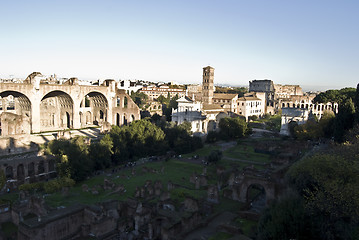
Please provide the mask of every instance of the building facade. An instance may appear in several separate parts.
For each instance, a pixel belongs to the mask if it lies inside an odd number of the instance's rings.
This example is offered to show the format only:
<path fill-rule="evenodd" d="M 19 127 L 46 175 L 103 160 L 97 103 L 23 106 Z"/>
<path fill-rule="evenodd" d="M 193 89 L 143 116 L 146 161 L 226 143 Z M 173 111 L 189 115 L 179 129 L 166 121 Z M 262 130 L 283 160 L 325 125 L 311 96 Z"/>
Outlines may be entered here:
<path fill-rule="evenodd" d="M 146 94 L 148 96 L 149 100 L 154 100 L 161 96 L 167 97 L 169 96 L 172 98 L 176 96 L 177 96 L 180 98 L 186 95 L 186 91 L 184 89 L 180 88 L 171 88 L 167 86 L 162 86 L 158 87 L 152 86 L 147 86 L 149 87 L 144 87 L 138 92 Z"/>
<path fill-rule="evenodd" d="M 117 89 L 116 84 L 114 80 L 107 80 L 101 85 L 94 86 L 90 85 L 80 85 L 77 78 L 72 78 L 62 84 L 42 84 L 37 73 L 35 75 L 31 75 L 22 83 L 0 83 L 0 103 L 1 125 L 1 136 L 20 134 L 37 133 L 47 131 L 54 131 L 68 129 L 78 129 L 90 126 L 107 124 L 122 125 L 140 119 L 140 112 L 138 107 L 126 93 L 125 91 Z M 13 124 L 15 123 L 29 127 L 20 129 Z"/>

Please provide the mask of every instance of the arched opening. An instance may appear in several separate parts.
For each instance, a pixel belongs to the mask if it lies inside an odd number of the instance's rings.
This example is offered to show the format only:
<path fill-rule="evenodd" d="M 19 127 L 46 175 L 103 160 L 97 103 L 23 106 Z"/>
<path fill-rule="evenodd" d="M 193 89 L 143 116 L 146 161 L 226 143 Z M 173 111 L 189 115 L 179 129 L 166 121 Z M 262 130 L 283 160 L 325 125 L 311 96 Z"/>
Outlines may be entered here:
<path fill-rule="evenodd" d="M 127 121 L 126 114 L 124 114 L 123 119 L 123 125 L 127 125 Z"/>
<path fill-rule="evenodd" d="M 131 118 L 131 122 L 135 121 L 135 117 L 132 113 Z"/>
<path fill-rule="evenodd" d="M 67 111 L 66 114 L 66 118 L 67 128 L 71 128 L 71 118 L 69 113 Z"/>
<path fill-rule="evenodd" d="M 263 186 L 259 184 L 252 184 L 247 188 L 246 199 L 247 203 L 249 203 L 250 207 L 250 211 L 253 211 L 259 213 L 266 207 L 266 192 Z"/>
<path fill-rule="evenodd" d="M 106 98 L 102 93 L 98 92 L 89 92 L 84 98 L 81 103 L 80 107 L 80 111 L 85 112 L 86 112 L 86 117 L 85 115 L 86 120 L 85 125 L 100 125 L 104 122 L 107 121 L 107 114 L 108 102 Z"/>
<path fill-rule="evenodd" d="M 86 121 L 85 119 L 86 122 L 85 123 L 86 125 L 94 123 L 92 121 L 92 115 L 90 111 L 88 111 L 85 113 L 85 117 Z"/>
<path fill-rule="evenodd" d="M 64 92 L 60 91 L 52 91 L 44 96 L 41 101 L 40 106 L 40 125 L 41 131 L 48 131 L 67 128 L 72 128 L 73 120 L 73 101 L 70 95 Z"/>
<path fill-rule="evenodd" d="M 48 163 L 48 168 L 49 172 L 55 171 L 55 164 L 54 160 L 49 160 Z"/>
<path fill-rule="evenodd" d="M 207 131 L 209 132 L 210 131 L 214 131 L 216 128 L 216 122 L 214 120 L 210 120 L 208 123 Z"/>
<path fill-rule="evenodd" d="M 31 133 L 31 102 L 27 96 L 19 92 L 15 91 L 5 91 L 0 93 L 0 130 L 1 136 L 4 136 L 18 134 L 27 134 Z"/>
<path fill-rule="evenodd" d="M 13 167 L 11 166 L 7 166 L 5 170 L 5 173 L 6 179 L 13 179 Z"/>
<path fill-rule="evenodd" d="M 17 178 L 20 183 L 24 181 L 25 179 L 24 166 L 23 164 L 19 164 L 17 168 Z"/>
<path fill-rule="evenodd" d="M 120 126 L 120 115 L 118 112 L 116 115 L 116 125 L 119 126 Z"/>
<path fill-rule="evenodd" d="M 44 161 L 40 161 L 38 167 L 38 174 L 41 174 L 45 172 L 45 166 Z"/>
<path fill-rule="evenodd" d="M 28 164 L 28 176 L 30 177 L 35 176 L 35 169 L 34 162 L 32 162 Z"/>

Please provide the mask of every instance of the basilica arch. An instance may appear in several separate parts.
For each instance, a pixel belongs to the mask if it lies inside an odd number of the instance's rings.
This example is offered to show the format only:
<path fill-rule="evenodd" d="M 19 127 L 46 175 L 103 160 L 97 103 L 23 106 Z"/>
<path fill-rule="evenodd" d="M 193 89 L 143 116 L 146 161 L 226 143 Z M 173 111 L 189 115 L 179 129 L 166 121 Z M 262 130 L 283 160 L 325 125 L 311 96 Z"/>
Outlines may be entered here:
<path fill-rule="evenodd" d="M 56 90 L 48 93 L 41 99 L 40 106 L 40 125 L 41 131 L 49 131 L 55 129 L 67 129 L 73 127 L 73 113 L 74 115 L 73 106 L 73 101 L 70 95 L 62 91 Z"/>
<path fill-rule="evenodd" d="M 0 93 L 0 115 L 1 113 L 0 122 L 0 132 L 2 136 L 18 134 L 29 134 L 31 131 L 31 122 L 32 106 L 31 102 L 27 96 L 21 92 L 8 90 L 9 91 L 4 91 Z"/>

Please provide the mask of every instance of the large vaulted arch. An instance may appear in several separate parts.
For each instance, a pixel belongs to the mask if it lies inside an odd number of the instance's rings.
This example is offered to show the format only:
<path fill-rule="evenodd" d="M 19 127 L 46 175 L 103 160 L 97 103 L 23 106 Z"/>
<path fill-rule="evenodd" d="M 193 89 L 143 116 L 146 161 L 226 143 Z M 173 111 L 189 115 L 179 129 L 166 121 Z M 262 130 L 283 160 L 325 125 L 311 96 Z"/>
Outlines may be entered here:
<path fill-rule="evenodd" d="M 52 91 L 44 96 L 41 101 L 40 106 L 40 127 L 41 131 L 47 131 L 51 130 L 60 129 L 72 128 L 73 124 L 73 105 L 74 103 L 70 95 L 62 91 Z"/>
<path fill-rule="evenodd" d="M 81 126 L 92 125 L 101 125 L 102 123 L 107 121 L 108 115 L 108 103 L 107 99 L 102 93 L 93 91 L 95 92 L 90 92 L 87 94 L 85 96 L 82 100 L 80 104 L 80 116 Z"/>
<path fill-rule="evenodd" d="M 27 96 L 22 93 L 15 91 L 4 91 L 0 93 L 0 110 L 1 118 L 0 116 L 1 135 L 27 134 L 31 132 L 31 121 L 32 107 L 31 102 Z"/>

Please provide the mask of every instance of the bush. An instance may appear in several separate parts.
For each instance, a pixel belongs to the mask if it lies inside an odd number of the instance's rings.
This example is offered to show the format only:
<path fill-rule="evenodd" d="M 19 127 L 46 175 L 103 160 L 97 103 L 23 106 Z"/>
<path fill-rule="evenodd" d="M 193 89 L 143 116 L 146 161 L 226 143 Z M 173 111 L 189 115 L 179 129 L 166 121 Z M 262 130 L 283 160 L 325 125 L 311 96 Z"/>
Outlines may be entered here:
<path fill-rule="evenodd" d="M 218 132 L 214 131 L 209 131 L 206 138 L 206 142 L 208 143 L 212 143 L 216 142 L 221 139 L 220 134 Z"/>
<path fill-rule="evenodd" d="M 62 177 L 64 178 L 60 178 L 52 180 L 48 182 L 44 183 L 44 191 L 47 193 L 53 193 L 59 191 L 64 187 L 70 187 L 74 186 L 75 182 L 75 181 L 67 177 Z"/>
<path fill-rule="evenodd" d="M 27 191 L 31 191 L 38 190 L 42 191 L 44 187 L 44 183 L 42 182 L 39 182 L 35 183 L 23 184 L 19 186 L 19 190 Z"/>
<path fill-rule="evenodd" d="M 222 157 L 222 151 L 218 150 L 212 150 L 208 157 L 207 156 L 207 161 L 210 163 L 217 163 Z"/>

